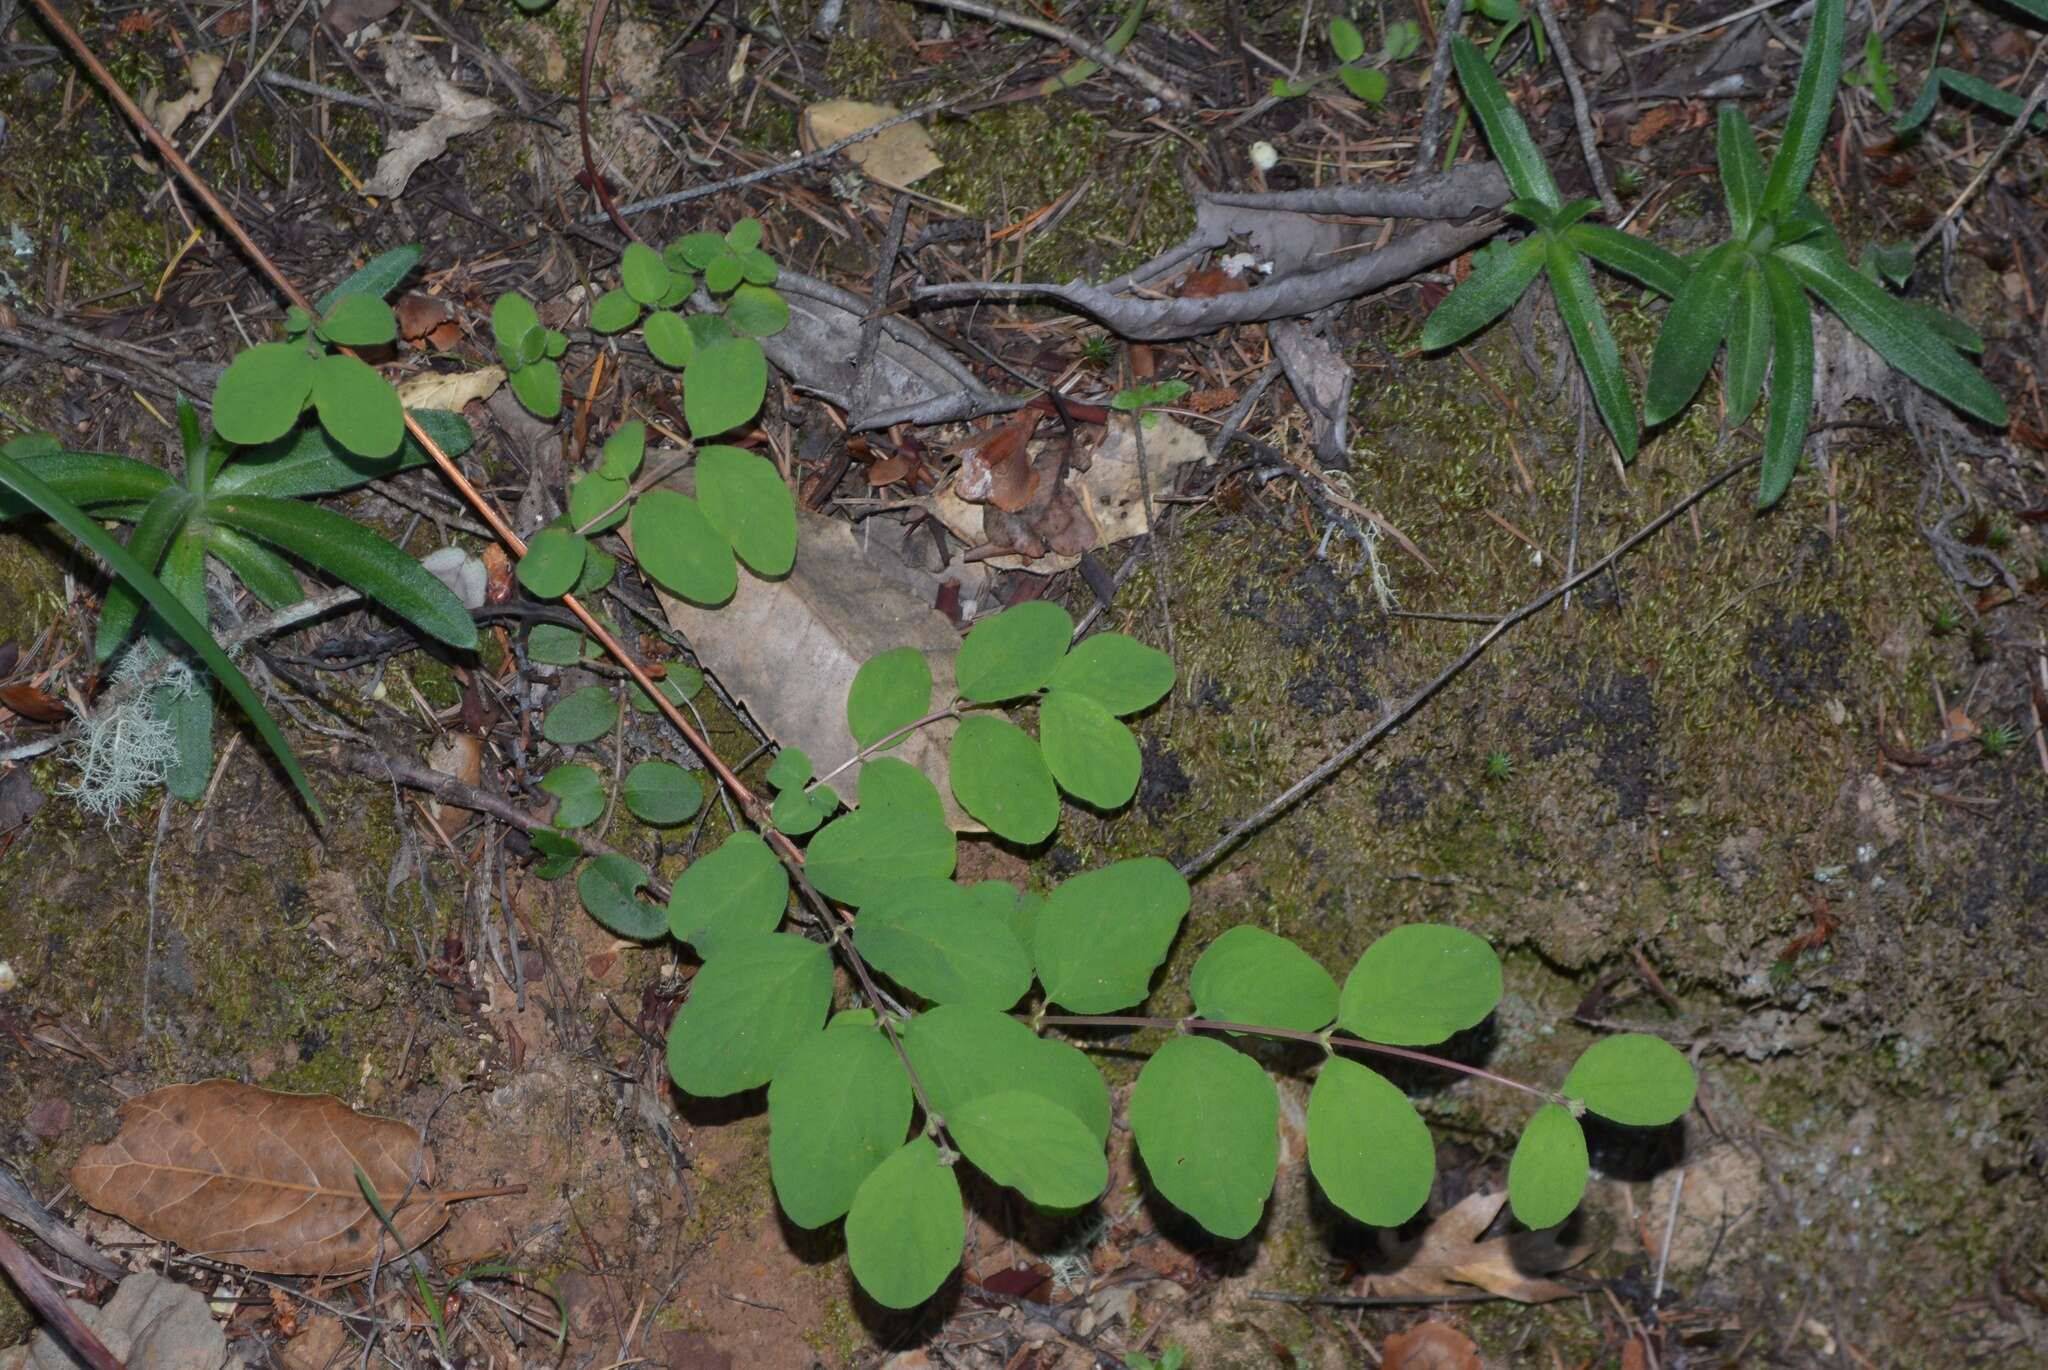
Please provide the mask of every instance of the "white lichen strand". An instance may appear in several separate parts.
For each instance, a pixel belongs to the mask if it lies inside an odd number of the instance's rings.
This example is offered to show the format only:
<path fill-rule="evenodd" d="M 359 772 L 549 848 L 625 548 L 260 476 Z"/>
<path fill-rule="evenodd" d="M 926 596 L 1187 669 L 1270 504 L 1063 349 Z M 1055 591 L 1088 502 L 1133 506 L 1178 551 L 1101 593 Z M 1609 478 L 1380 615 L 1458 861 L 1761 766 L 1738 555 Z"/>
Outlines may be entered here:
<path fill-rule="evenodd" d="M 161 702 L 192 694 L 199 686 L 189 665 L 174 658 L 165 664 L 162 683 L 99 713 L 78 713 L 79 739 L 72 753 L 77 779 L 60 787 L 59 792 L 74 799 L 83 810 L 107 822 L 162 781 L 179 755 L 173 724 L 161 712 Z M 115 676 L 117 684 L 133 681 L 160 665 L 161 651 L 146 640 L 124 654 Z"/>

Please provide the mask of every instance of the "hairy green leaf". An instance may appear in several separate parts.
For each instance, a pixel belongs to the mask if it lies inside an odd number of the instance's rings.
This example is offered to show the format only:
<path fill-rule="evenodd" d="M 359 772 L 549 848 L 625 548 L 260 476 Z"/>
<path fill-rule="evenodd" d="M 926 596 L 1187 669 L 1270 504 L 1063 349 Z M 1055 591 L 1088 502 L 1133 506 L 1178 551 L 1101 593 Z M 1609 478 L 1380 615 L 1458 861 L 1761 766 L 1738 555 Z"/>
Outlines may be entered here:
<path fill-rule="evenodd" d="M 914 1308 L 938 1290 L 958 1267 L 965 1239 L 965 1219 L 957 1180 L 929 1138 L 919 1137 L 896 1151 L 866 1178 L 855 1195 L 845 1226 L 848 1262 L 860 1286 L 882 1306 L 899 1309 Z"/>
<path fill-rule="evenodd" d="M 1344 1029 L 1364 1039 L 1392 1045 L 1426 1045 L 1438 1043 L 1484 1020 L 1499 1002 L 1503 989 L 1500 961 L 1488 942 L 1461 928 L 1431 924 L 1411 924 L 1391 929 L 1368 947 L 1347 978 L 1340 997 L 1338 1022 Z"/>
<path fill-rule="evenodd" d="M 769 1156 L 772 1183 L 784 1213 L 801 1228 L 817 1228 L 846 1214 L 864 1180 L 903 1144 L 913 1112 L 913 1096 L 908 1077 L 894 1050 L 878 1031 L 834 1026 L 811 1037 L 794 1050 L 772 1077 L 768 1092 Z"/>
<path fill-rule="evenodd" d="M 552 420 L 560 415 L 562 404 L 562 384 L 559 370 L 554 361 L 544 358 L 509 371 L 508 379 L 515 396 L 530 413 L 543 420 Z"/>
<path fill-rule="evenodd" d="M 606 531 L 623 522 L 628 512 L 625 502 L 630 490 L 630 481 L 606 475 L 603 471 L 593 471 L 578 477 L 569 488 L 568 515 L 570 526 L 580 535 L 591 536 Z"/>
<path fill-rule="evenodd" d="M 1189 991 L 1197 1012 L 1208 1020 L 1315 1032 L 1331 1024 L 1337 1015 L 1338 989 L 1328 972 L 1297 945 L 1264 929 L 1246 924 L 1229 929 L 1205 950 L 1189 974 Z"/>
<path fill-rule="evenodd" d="M 429 462 L 429 457 L 416 439 L 407 434 L 395 458 L 365 459 L 345 450 L 318 424 L 304 426 L 284 439 L 243 451 L 212 480 L 214 495 L 254 494 L 275 498 L 296 498 L 342 492 Z M 443 454 L 453 458 L 467 452 L 475 440 L 469 425 L 458 415 L 436 410 L 415 410 L 409 412 Z"/>
<path fill-rule="evenodd" d="M 540 359 L 544 349 L 544 330 L 534 306 L 522 296 L 508 292 L 494 300 L 491 322 L 494 343 L 508 370 L 515 370 Z"/>
<path fill-rule="evenodd" d="M 1564 1221 L 1579 1206 L 1589 1175 L 1588 1151 L 1583 1129 L 1567 1108 L 1556 1104 L 1543 1104 L 1525 1127 L 1511 1159 L 1508 1179 L 1510 1204 L 1517 1219 L 1531 1229 L 1548 1228 Z"/>
<path fill-rule="evenodd" d="M 1710 368 L 1724 338 L 1735 295 L 1737 275 L 1745 263 L 1743 246 L 1729 241 L 1712 250 L 1700 264 L 1673 301 L 1654 345 L 1644 404 L 1644 421 L 1654 427 L 1676 415 L 1690 402 Z"/>
<path fill-rule="evenodd" d="M 1536 232 L 1516 243 L 1494 248 L 1479 267 L 1449 293 L 1426 320 L 1419 341 L 1424 350 L 1436 350 L 1454 345 L 1500 317 L 1514 304 L 1544 267 L 1546 252 L 1544 235 Z"/>
<path fill-rule="evenodd" d="M 1190 905 L 1188 884 L 1171 863 L 1155 857 L 1125 860 L 1069 879 L 1052 890 L 1038 919 L 1035 958 L 1048 999 L 1078 1014 L 1109 1014 L 1142 1001 L 1147 994 L 1152 974 L 1164 959 Z"/>
<path fill-rule="evenodd" d="M 1163 1197 L 1215 1235 L 1231 1241 L 1244 1236 L 1257 1224 L 1274 1181 L 1278 1157 L 1278 1098 L 1272 1081 L 1254 1061 L 1216 1040 L 1182 1035 L 1165 1043 L 1142 1069 L 1128 1101 L 1128 1121 L 1154 1187 Z"/>
<path fill-rule="evenodd" d="M 1804 191 L 1816 165 L 1834 103 L 1841 70 L 1845 0 L 1816 0 L 1800 70 L 1781 143 L 1769 171 L 1758 207 L 1762 217 L 1785 214 Z"/>
<path fill-rule="evenodd" d="M 1639 432 L 1634 402 L 1620 356 L 1585 264 L 1562 237 L 1549 238 L 1547 268 L 1554 296 L 1598 409 L 1623 458 L 1631 461 L 1637 451 Z"/>
<path fill-rule="evenodd" d="M 172 544 L 186 528 L 198 501 L 183 487 L 167 485 L 152 498 L 134 524 L 126 545 L 133 559 L 153 573 L 158 572 Z M 111 658 L 133 630 L 143 608 L 143 598 L 136 588 L 118 579 L 108 588 L 95 634 L 94 660 L 103 664 Z M 204 617 L 203 601 L 194 617 Z"/>
<path fill-rule="evenodd" d="M 297 575 L 289 562 L 256 540 L 219 524 L 209 524 L 203 535 L 208 553 L 223 562 L 266 607 L 275 609 L 302 602 L 306 596 Z"/>
<path fill-rule="evenodd" d="M 1804 289 L 1775 256 L 1765 258 L 1760 265 L 1770 307 L 1774 359 L 1758 495 L 1759 508 L 1774 505 L 1789 487 L 1799 465 L 1809 427 L 1815 376 L 1815 355 L 1811 309 Z"/>
<path fill-rule="evenodd" d="M 1484 52 L 1462 36 L 1453 39 L 1453 57 L 1462 90 L 1485 131 L 1489 143 L 1515 193 L 1556 212 L 1564 203 L 1552 175 L 1522 120 L 1492 70 Z"/>
<path fill-rule="evenodd" d="M 1373 1226 L 1396 1227 L 1410 1220 L 1427 1201 L 1435 1174 L 1434 1145 L 1427 1128 L 1404 1093 L 1378 1073 L 1340 1056 L 1325 1060 L 1311 1090 L 1307 1113 L 1307 1144 L 1310 1169 L 1329 1199 L 1354 1219 Z"/>
<path fill-rule="evenodd" d="M 588 317 L 592 331 L 602 334 L 614 334 L 632 327 L 641 317 L 641 306 L 627 290 L 615 289 L 606 292 L 593 303 Z"/>
<path fill-rule="evenodd" d="M 1760 394 L 1771 353 L 1771 308 L 1760 265 L 1751 261 L 1742 273 L 1737 300 L 1728 327 L 1724 426 L 1730 429 L 1740 426 L 1752 412 Z"/>
<path fill-rule="evenodd" d="M 684 1092 L 705 1097 L 720 1097 L 766 1084 L 789 1056 L 821 1028 L 829 1008 L 832 990 L 832 959 L 825 947 L 790 933 L 739 934 L 725 940 L 692 979 L 690 996 L 679 1009 L 669 1032 L 667 1055 L 671 1077 Z"/>
<path fill-rule="evenodd" d="M 1346 18 L 1340 16 L 1331 18 L 1329 25 L 1329 37 L 1332 48 L 1341 63 L 1355 62 L 1364 55 L 1365 47 L 1363 36 L 1355 24 Z"/>
<path fill-rule="evenodd" d="M 364 295 L 379 300 L 387 299 L 417 264 L 423 251 L 418 245 L 405 245 L 374 256 L 320 299 L 315 307 L 324 315 L 332 312 L 345 298 L 355 295 Z"/>
<path fill-rule="evenodd" d="M 1683 260 L 1644 238 L 1600 224 L 1580 222 L 1566 230 L 1565 237 L 1573 248 L 1604 267 L 1637 281 L 1668 297 L 1675 297 L 1683 287 L 1689 273 Z"/>
<path fill-rule="evenodd" d="M 1756 141 L 1747 119 L 1738 105 L 1727 102 L 1720 105 L 1717 119 L 1716 146 L 1720 177 L 1735 240 L 1748 241 L 1757 224 L 1757 212 L 1762 199 L 1764 175 Z"/>
<path fill-rule="evenodd" d="M 669 270 L 660 253 L 643 243 L 634 242 L 627 245 L 621 259 L 621 286 L 635 302 L 643 306 L 655 306 L 661 302 L 669 290 Z"/>
<path fill-rule="evenodd" d="M 757 338 L 769 337 L 784 331 L 790 320 L 790 309 L 784 297 L 774 289 L 765 286 L 742 283 L 735 291 L 727 306 L 726 317 L 739 332 Z"/>

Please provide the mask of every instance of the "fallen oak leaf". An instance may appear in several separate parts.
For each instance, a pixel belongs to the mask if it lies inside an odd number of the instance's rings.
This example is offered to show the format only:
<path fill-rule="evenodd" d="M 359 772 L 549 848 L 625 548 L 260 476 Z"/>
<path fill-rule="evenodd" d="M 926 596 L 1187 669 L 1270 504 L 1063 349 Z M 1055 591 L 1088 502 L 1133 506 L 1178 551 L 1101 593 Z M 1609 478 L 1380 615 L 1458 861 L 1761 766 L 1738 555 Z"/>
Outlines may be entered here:
<path fill-rule="evenodd" d="M 1396 1248 L 1394 1255 L 1401 1263 L 1391 1270 L 1364 1275 L 1365 1293 L 1376 1296 L 1428 1299 L 1464 1293 L 1472 1286 L 1516 1302 L 1537 1303 L 1579 1296 L 1581 1289 L 1546 1277 L 1582 1263 L 1593 1251 L 1592 1243 L 1567 1246 L 1555 1238 L 1555 1229 L 1482 1239 L 1506 1202 L 1506 1191 L 1475 1192 L 1435 1219 L 1419 1237 Z"/>
<path fill-rule="evenodd" d="M 1382 1349 L 1381 1370 L 1485 1370 L 1476 1346 L 1467 1336 L 1446 1324 L 1435 1321 L 1425 1321 L 1405 1331 L 1388 1337 Z"/>
<path fill-rule="evenodd" d="M 335 1275 L 357 1272 L 394 1254 L 355 1177 L 358 1169 L 368 1176 L 408 1251 L 426 1242 L 448 1221 L 447 1205 L 459 1199 L 523 1191 L 524 1186 L 459 1193 L 434 1192 L 435 1162 L 415 1129 L 404 1122 L 358 1113 L 332 1096 L 288 1094 L 223 1080 L 169 1086 L 123 1104 L 121 1131 L 112 1142 L 86 1149 L 72 1169 L 71 1181 L 88 1204 L 123 1219 L 154 1238 L 252 1270 L 276 1274 Z"/>

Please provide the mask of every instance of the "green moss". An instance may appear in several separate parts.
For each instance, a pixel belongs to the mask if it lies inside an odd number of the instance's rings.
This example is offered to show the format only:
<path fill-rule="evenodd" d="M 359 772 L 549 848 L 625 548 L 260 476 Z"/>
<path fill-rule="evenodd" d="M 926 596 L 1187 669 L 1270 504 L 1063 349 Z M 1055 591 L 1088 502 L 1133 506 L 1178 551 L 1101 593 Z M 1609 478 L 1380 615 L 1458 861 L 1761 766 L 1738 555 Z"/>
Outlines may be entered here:
<path fill-rule="evenodd" d="M 841 1296 L 828 1301 L 821 1323 L 802 1333 L 802 1340 L 822 1357 L 826 1357 L 833 1365 L 848 1366 L 855 1364 L 868 1340 L 866 1332 L 850 1302 Z"/>

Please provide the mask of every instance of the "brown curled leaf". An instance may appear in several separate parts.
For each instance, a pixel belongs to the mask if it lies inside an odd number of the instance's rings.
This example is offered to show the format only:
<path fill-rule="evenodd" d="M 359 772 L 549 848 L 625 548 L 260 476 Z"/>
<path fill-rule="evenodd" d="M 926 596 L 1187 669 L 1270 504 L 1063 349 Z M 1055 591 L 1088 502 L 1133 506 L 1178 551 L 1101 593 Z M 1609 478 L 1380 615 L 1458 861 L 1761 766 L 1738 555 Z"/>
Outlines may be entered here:
<path fill-rule="evenodd" d="M 404 1123 L 355 1112 L 333 1096 L 288 1094 L 219 1080 L 167 1087 L 124 1104 L 121 1131 L 112 1142 L 86 1150 L 72 1170 L 72 1181 L 86 1202 L 184 1250 L 271 1274 L 330 1275 L 353 1273 L 398 1255 L 356 1182 L 357 1167 L 368 1177 L 409 1251 L 432 1237 L 447 1221 L 448 1211 L 432 1190 L 435 1166 L 416 1129 Z"/>

